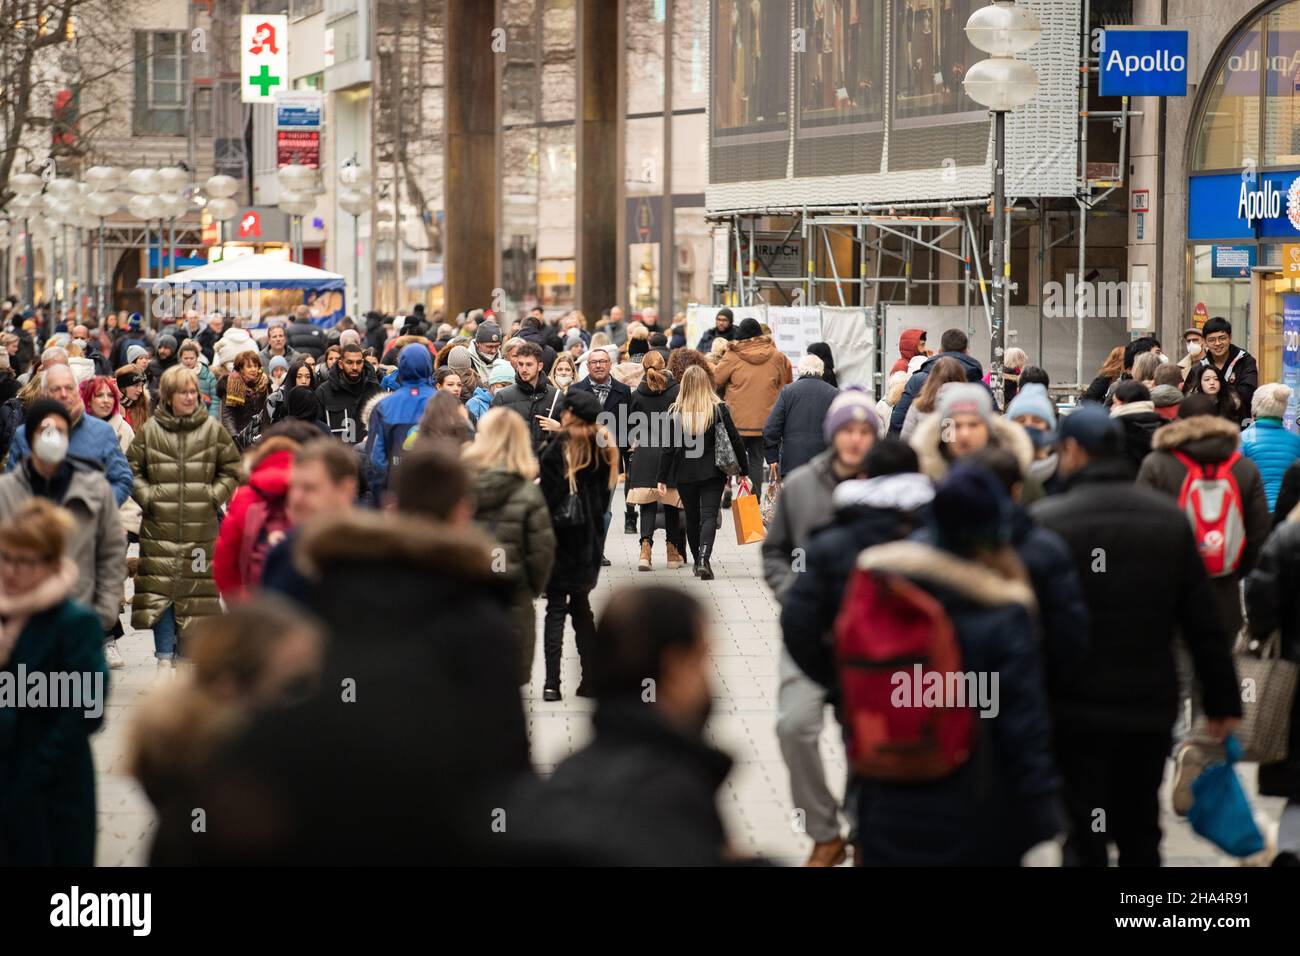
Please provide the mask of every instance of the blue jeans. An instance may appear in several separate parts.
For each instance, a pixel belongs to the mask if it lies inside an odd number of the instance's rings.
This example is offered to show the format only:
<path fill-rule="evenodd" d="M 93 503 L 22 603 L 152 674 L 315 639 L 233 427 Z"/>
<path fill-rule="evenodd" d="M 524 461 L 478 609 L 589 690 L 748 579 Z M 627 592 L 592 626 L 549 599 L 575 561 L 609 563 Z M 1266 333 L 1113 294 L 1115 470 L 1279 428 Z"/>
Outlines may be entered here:
<path fill-rule="evenodd" d="M 175 656 L 178 634 L 174 606 L 168 606 L 153 627 L 153 631 L 155 646 L 155 656 L 160 660 L 172 660 Z"/>

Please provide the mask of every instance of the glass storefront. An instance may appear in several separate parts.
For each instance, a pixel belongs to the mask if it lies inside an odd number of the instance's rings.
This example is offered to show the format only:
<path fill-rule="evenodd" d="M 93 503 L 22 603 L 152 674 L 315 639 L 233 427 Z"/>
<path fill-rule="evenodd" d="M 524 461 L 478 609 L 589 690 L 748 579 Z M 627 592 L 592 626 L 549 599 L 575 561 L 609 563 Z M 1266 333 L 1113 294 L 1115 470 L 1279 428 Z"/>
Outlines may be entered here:
<path fill-rule="evenodd" d="M 506 312 L 519 315 L 538 305 L 549 311 L 562 312 L 573 307 L 576 281 L 576 152 L 575 129 L 576 82 L 575 57 L 576 10 L 574 0 L 505 0 L 507 39 L 502 81 L 502 127 L 500 135 L 500 251 Z"/>
<path fill-rule="evenodd" d="M 985 57 L 966 40 L 965 25 L 974 9 L 984 5 L 982 0 L 894 0 L 894 113 L 901 120 L 981 110 L 966 94 L 962 84 L 967 66 Z"/>
<path fill-rule="evenodd" d="M 800 0 L 800 23 L 804 53 L 800 58 L 799 88 L 800 126 L 807 127 L 883 121 L 885 94 L 884 73 L 884 0 Z"/>
<path fill-rule="evenodd" d="M 715 130 L 721 134 L 783 129 L 787 124 L 788 104 L 788 77 L 791 37 L 788 6 L 784 3 L 772 3 L 759 0 L 716 0 L 717 15 L 713 40 L 715 82 L 713 103 Z"/>
<path fill-rule="evenodd" d="M 1260 364 L 1260 382 L 1282 379 L 1282 296 L 1300 290 L 1300 279 L 1284 276 L 1283 251 L 1300 253 L 1300 0 L 1274 3 L 1235 33 L 1211 71 L 1191 134 L 1191 174 L 1188 184 L 1188 262 L 1184 319 L 1187 325 L 1201 324 L 1208 317 L 1224 317 L 1233 324 L 1234 342 L 1252 352 Z"/>
<path fill-rule="evenodd" d="M 652 307 L 664 316 L 663 323 L 691 302 L 711 300 L 708 267 L 711 238 L 703 214 L 708 165 L 708 76 L 707 53 L 710 0 L 627 0 L 626 46 L 624 60 L 626 100 L 623 106 L 624 154 L 624 224 L 620 297 L 634 315 Z M 741 31 L 736 42 L 767 42 L 768 21 L 786 23 L 787 16 L 771 17 L 762 5 L 745 2 L 727 6 L 726 15 L 738 17 Z M 743 85 L 721 99 L 729 104 L 726 123 L 752 129 L 778 114 L 752 100 Z"/>

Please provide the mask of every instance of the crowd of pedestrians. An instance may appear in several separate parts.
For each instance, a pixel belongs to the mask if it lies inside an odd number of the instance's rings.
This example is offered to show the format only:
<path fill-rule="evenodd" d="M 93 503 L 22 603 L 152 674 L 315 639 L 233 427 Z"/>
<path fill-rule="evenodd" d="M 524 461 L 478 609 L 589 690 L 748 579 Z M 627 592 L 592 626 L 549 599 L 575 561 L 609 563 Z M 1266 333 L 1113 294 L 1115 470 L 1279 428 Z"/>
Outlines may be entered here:
<path fill-rule="evenodd" d="M 1291 390 L 1267 382 L 1218 318 L 1187 334 L 1187 363 L 1171 362 L 1152 338 L 1117 348 L 1078 404 L 1058 408 L 1045 373 L 1017 354 L 996 397 L 964 331 L 904 332 L 880 395 L 840 381 L 827 343 L 787 356 L 766 328 L 725 308 L 691 348 L 684 316 L 547 314 L 378 315 L 321 330 L 303 312 L 255 329 L 234 318 L 188 313 L 153 329 L 136 314 L 66 328 L 8 305 L 3 320 L 9 370 L 0 387 L 0 669 L 109 675 L 125 666 L 118 642 L 152 631 L 157 687 L 133 717 L 128 761 L 158 814 L 155 863 L 544 862 L 711 865 L 737 861 L 715 803 L 731 760 L 704 740 L 711 698 L 710 613 L 674 576 L 715 581 L 714 546 L 729 504 L 747 493 L 764 499 L 763 544 L 752 552 L 782 612 L 775 733 L 815 864 L 1106 864 L 1112 842 L 1123 866 L 1160 862 L 1159 788 L 1169 757 L 1190 773 L 1241 717 L 1232 653 L 1235 634 L 1282 633 L 1283 656 L 1300 660 L 1300 439 L 1283 425 Z M 75 708 L 0 708 L 0 862 L 86 864 L 94 862 L 94 772 L 88 740 L 101 721 Z M 541 781 L 530 764 L 521 688 L 531 687 L 540 640 L 542 704 L 574 694 L 595 699 L 594 740 Z M 882 705 L 877 660 L 903 657 L 924 671 L 968 674 L 979 699 L 938 705 L 920 745 L 899 749 L 906 706 Z M 1293 734 L 1288 759 L 1261 769 L 1261 792 L 1288 798 L 1275 846 L 1279 864 L 1300 855 L 1300 751 Z M 637 569 L 662 575 L 593 607 L 610 533 L 637 536 Z M 845 739 L 850 778 L 835 782 L 818 745 L 829 717 Z M 1185 489 L 1200 480 L 1227 486 L 1227 520 L 1201 514 Z M 572 690 L 561 683 L 565 633 L 573 631 L 581 674 Z M 209 828 L 198 841 L 188 823 L 191 807 L 205 807 Z M 507 839 L 493 839 L 492 807 L 511 817 Z M 1180 722 L 1193 699 L 1201 720 L 1194 736 Z M 1114 822 L 1099 832 L 1091 817 L 1100 806 Z"/>

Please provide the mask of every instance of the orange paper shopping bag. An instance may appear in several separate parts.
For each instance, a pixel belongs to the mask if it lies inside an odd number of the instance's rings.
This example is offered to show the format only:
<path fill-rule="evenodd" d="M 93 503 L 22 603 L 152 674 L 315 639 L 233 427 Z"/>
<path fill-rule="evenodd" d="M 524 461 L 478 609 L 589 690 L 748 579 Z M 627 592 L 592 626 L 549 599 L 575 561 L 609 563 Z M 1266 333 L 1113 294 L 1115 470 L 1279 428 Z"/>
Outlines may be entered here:
<path fill-rule="evenodd" d="M 739 493 L 733 498 L 732 505 L 733 520 L 735 528 L 737 544 L 741 545 L 763 541 L 765 535 L 764 524 L 762 518 L 759 498 L 753 494 L 749 482 L 745 480 L 740 483 Z"/>

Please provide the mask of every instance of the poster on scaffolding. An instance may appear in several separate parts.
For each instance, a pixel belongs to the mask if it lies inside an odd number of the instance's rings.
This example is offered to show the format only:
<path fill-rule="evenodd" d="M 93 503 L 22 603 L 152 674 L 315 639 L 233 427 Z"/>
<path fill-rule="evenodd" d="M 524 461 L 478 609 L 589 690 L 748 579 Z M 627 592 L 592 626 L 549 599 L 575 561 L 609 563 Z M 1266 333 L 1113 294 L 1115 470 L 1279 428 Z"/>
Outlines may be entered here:
<path fill-rule="evenodd" d="M 768 307 L 768 320 L 775 346 L 790 359 L 792 365 L 796 366 L 802 356 L 806 354 L 808 345 L 822 340 L 822 310 L 818 307 Z"/>

